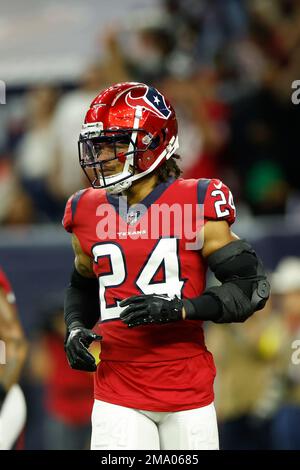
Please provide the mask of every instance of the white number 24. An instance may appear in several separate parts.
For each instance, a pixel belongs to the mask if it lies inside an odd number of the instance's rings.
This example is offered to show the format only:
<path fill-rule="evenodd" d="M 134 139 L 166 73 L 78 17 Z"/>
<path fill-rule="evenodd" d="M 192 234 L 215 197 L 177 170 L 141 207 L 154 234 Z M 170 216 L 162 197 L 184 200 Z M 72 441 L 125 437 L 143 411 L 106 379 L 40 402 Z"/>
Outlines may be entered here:
<path fill-rule="evenodd" d="M 181 292 L 184 282 L 180 280 L 179 261 L 177 251 L 177 246 L 178 240 L 175 238 L 162 238 L 156 245 L 146 263 L 141 270 L 135 282 L 139 289 L 145 294 L 167 294 L 171 297 L 175 295 L 181 298 Z M 115 306 L 107 306 L 105 296 L 105 290 L 110 287 L 114 287 L 123 284 L 126 280 L 126 272 L 127 270 L 125 258 L 119 245 L 112 243 L 99 243 L 93 247 L 92 251 L 95 263 L 101 262 L 100 257 L 109 256 L 111 267 L 111 273 L 99 276 L 99 289 L 101 312 L 101 320 L 108 320 L 114 318 L 118 318 L 122 310 L 117 300 Z M 153 282 L 152 280 L 161 265 L 164 265 L 165 279 L 161 282 Z"/>
<path fill-rule="evenodd" d="M 216 197 L 220 196 L 222 198 L 220 199 L 214 203 L 215 205 L 216 215 L 217 213 L 218 218 L 221 218 L 229 215 L 230 213 L 229 209 L 227 207 L 223 208 L 221 207 L 223 206 L 227 206 L 229 205 L 233 210 L 235 214 L 236 210 L 234 203 L 233 198 L 231 191 L 229 191 L 228 201 L 227 202 L 226 197 L 223 191 L 219 189 L 212 191 L 211 196 Z"/>

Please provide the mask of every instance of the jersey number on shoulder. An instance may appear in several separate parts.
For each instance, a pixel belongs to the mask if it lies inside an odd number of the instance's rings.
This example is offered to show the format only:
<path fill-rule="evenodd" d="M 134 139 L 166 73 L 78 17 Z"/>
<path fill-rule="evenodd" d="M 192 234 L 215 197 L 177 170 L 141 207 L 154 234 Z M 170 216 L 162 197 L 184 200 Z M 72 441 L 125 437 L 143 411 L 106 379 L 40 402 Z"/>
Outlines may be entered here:
<path fill-rule="evenodd" d="M 214 197 L 218 197 L 220 198 L 216 201 L 214 203 L 215 208 L 216 212 L 218 218 L 222 218 L 227 216 L 231 213 L 230 212 L 228 208 L 228 204 L 233 210 L 235 214 L 236 210 L 234 203 L 233 198 L 231 191 L 229 191 L 228 196 L 228 202 L 225 194 L 222 190 L 218 189 L 211 192 L 211 196 Z"/>
<path fill-rule="evenodd" d="M 179 279 L 179 263 L 177 251 L 177 246 L 178 240 L 175 238 L 163 238 L 159 240 L 151 254 L 142 268 L 135 282 L 143 294 L 167 294 L 170 296 L 176 295 L 181 298 L 181 292 L 184 282 Z M 127 269 L 124 255 L 119 245 L 112 243 L 99 243 L 93 247 L 92 251 L 95 263 L 99 263 L 101 257 L 108 256 L 110 260 L 111 270 L 110 274 L 104 274 L 99 277 L 99 289 L 101 313 L 101 321 L 114 318 L 118 318 L 122 310 L 117 301 L 117 305 L 108 307 L 105 298 L 105 292 L 107 288 L 119 286 L 125 282 Z M 165 275 L 164 281 L 160 282 L 152 281 L 161 266 L 163 267 Z"/>

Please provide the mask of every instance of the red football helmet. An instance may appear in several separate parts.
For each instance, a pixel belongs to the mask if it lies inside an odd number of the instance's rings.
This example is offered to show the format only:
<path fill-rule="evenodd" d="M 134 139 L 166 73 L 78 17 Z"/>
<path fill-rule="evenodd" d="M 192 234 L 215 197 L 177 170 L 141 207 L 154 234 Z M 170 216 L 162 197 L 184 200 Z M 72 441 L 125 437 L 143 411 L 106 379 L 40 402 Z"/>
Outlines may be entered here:
<path fill-rule="evenodd" d="M 130 82 L 116 84 L 101 92 L 93 101 L 86 115 L 79 139 L 79 155 L 80 163 L 91 184 L 95 188 L 107 188 L 112 193 L 118 193 L 126 189 L 136 180 L 151 172 L 169 158 L 178 149 L 177 122 L 175 112 L 168 100 L 155 88 L 142 83 Z M 124 164 L 122 171 L 116 174 L 105 176 L 104 168 L 108 160 L 100 160 L 106 147 L 111 148 L 110 155 L 113 155 L 109 160 L 117 159 Z"/>

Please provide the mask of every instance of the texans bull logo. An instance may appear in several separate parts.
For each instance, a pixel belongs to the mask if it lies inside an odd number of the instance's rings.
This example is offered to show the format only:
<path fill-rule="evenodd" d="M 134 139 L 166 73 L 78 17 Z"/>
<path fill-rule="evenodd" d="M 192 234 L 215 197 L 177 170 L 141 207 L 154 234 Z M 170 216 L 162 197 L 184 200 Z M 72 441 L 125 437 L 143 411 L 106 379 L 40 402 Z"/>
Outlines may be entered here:
<path fill-rule="evenodd" d="M 168 108 L 164 98 L 162 94 L 158 90 L 153 87 L 147 87 L 147 89 L 143 95 L 139 97 L 133 97 L 130 91 L 126 96 L 126 103 L 131 107 L 135 109 L 138 105 L 154 113 L 160 118 L 164 119 L 168 119 L 171 114 L 171 110 Z"/>

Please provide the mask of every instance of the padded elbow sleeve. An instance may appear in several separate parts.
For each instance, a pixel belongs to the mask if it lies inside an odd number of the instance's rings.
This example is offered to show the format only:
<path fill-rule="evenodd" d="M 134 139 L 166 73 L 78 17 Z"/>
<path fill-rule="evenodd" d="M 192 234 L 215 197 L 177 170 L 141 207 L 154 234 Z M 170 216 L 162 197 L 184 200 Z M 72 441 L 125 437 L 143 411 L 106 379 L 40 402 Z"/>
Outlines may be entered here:
<path fill-rule="evenodd" d="M 211 320 L 218 323 L 243 322 L 256 311 L 263 308 L 269 296 L 270 288 L 262 263 L 248 243 L 243 240 L 238 240 L 232 242 L 218 250 L 208 257 L 208 265 L 217 278 L 222 284 L 208 289 L 198 298 L 189 300 L 193 307 L 186 313 L 189 319 L 198 313 L 205 320 Z M 210 296 L 211 300 L 211 310 L 204 313 L 203 306 L 203 301 L 206 296 Z"/>

